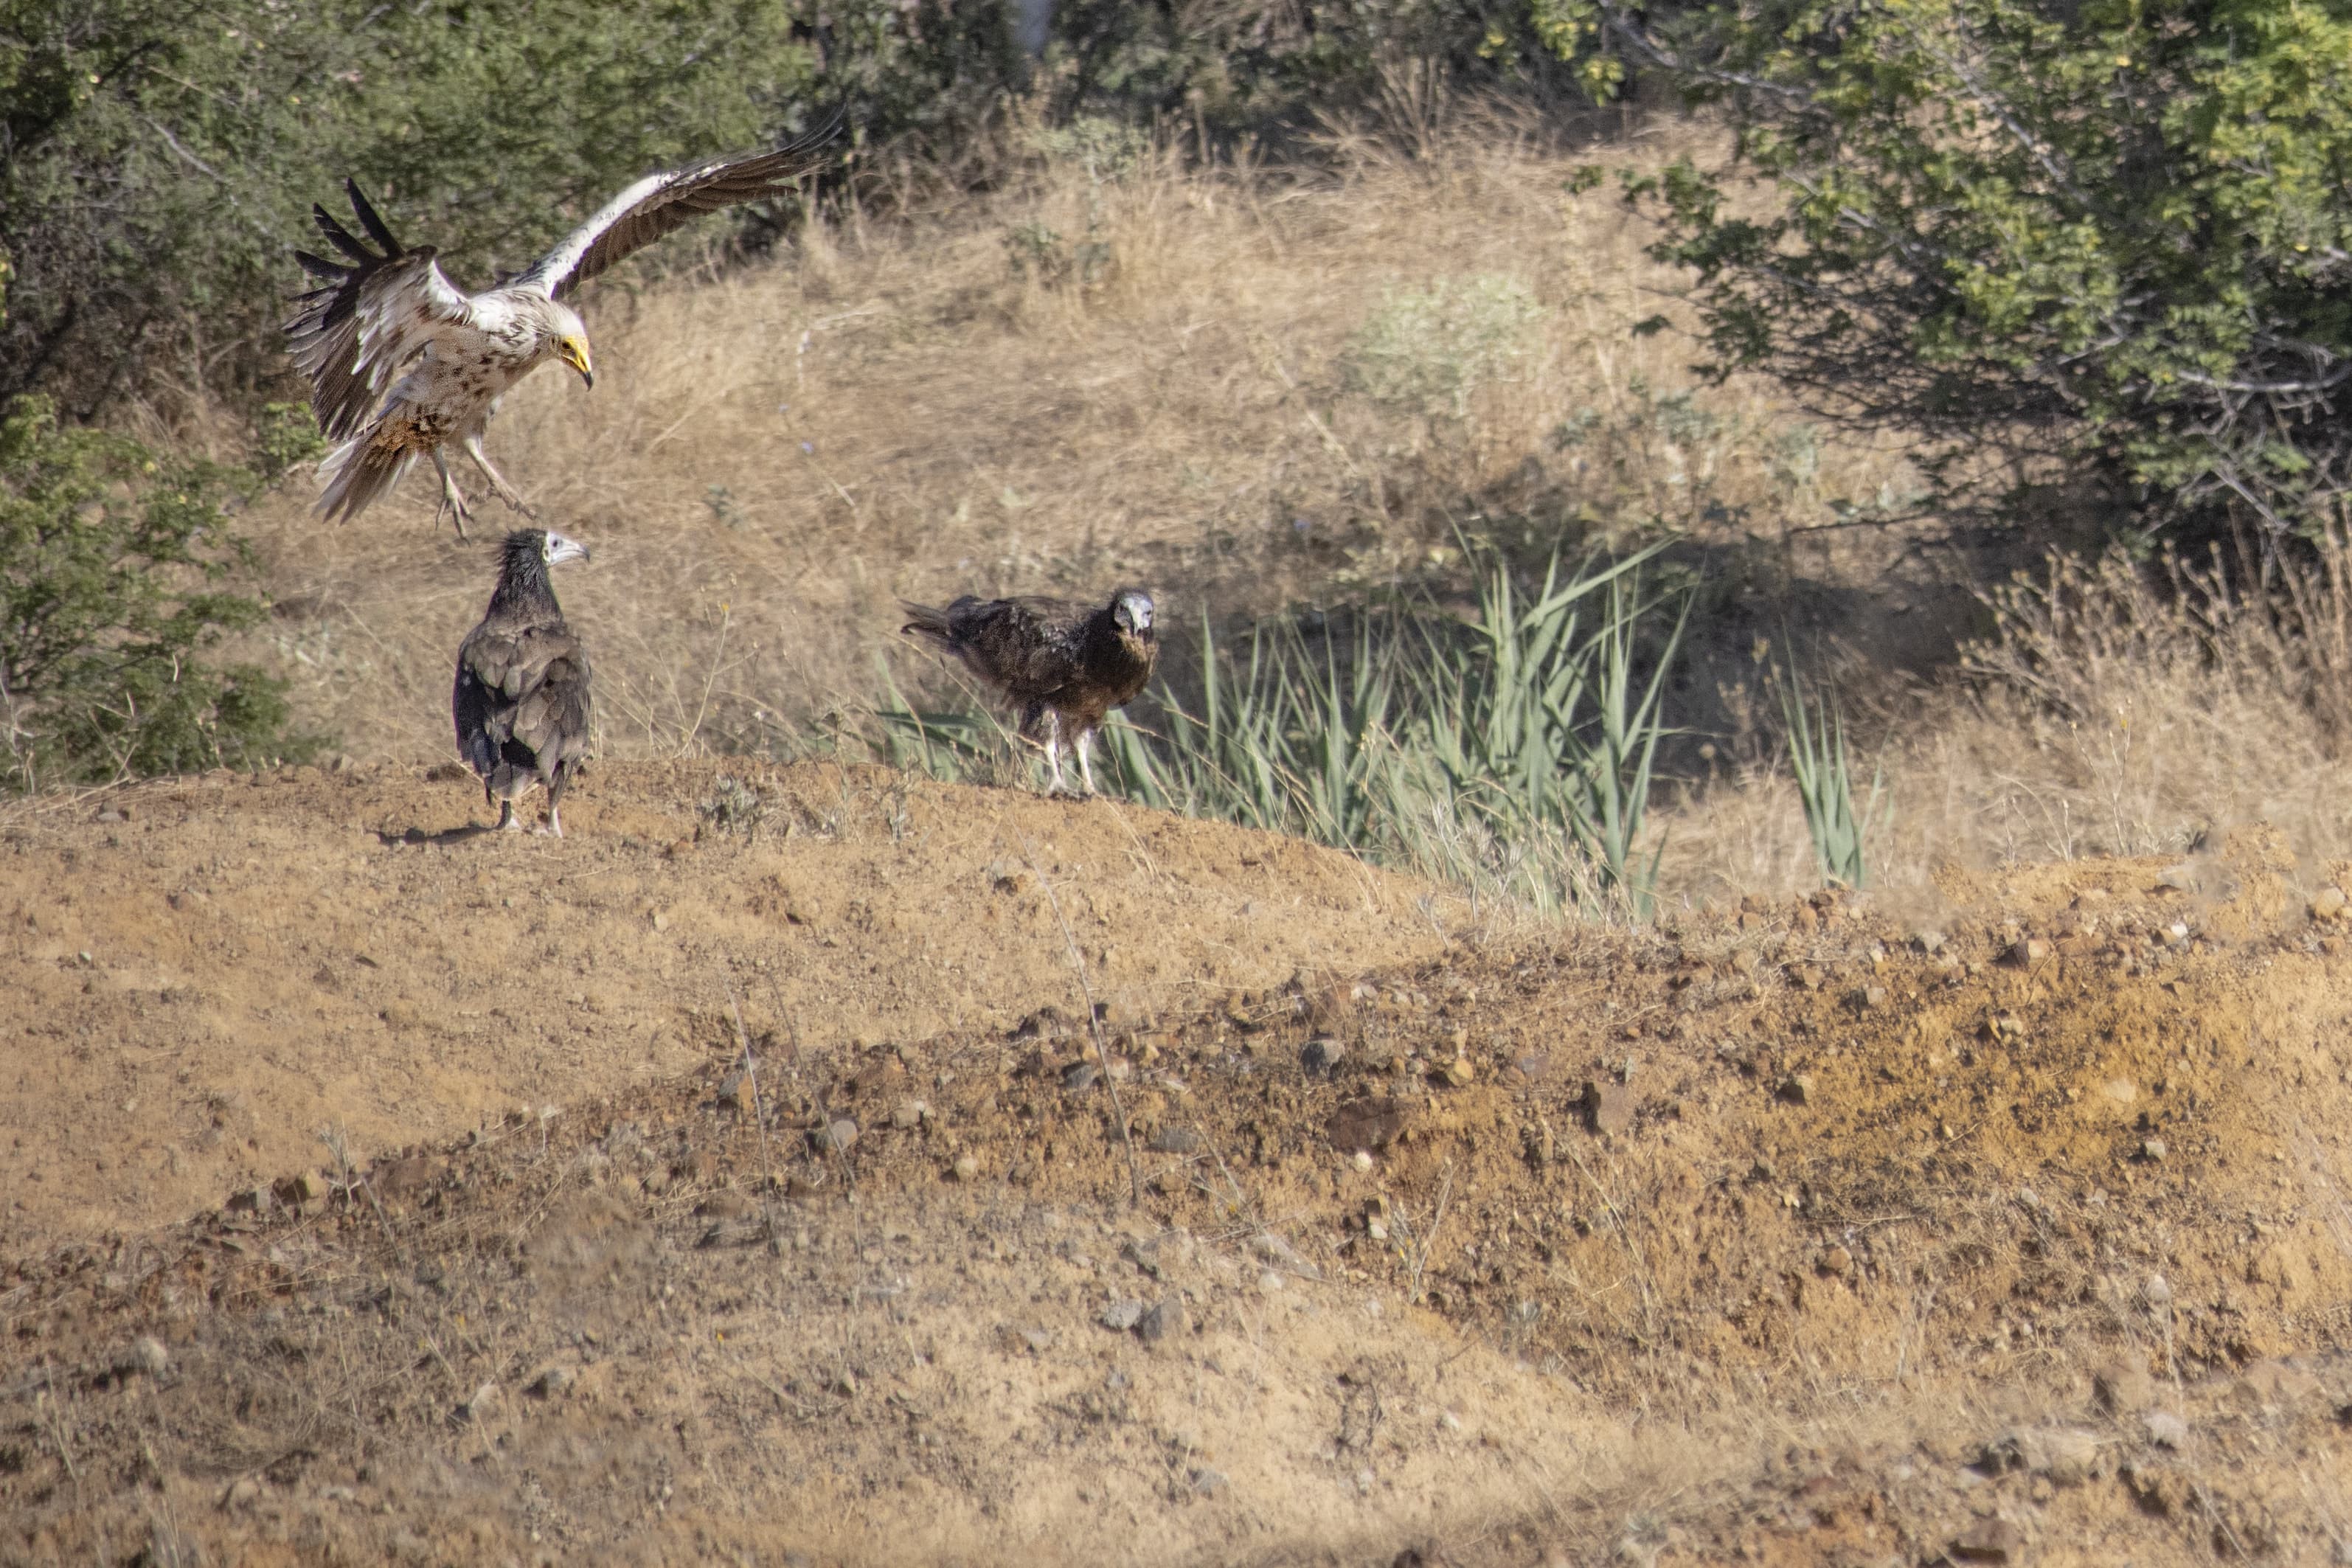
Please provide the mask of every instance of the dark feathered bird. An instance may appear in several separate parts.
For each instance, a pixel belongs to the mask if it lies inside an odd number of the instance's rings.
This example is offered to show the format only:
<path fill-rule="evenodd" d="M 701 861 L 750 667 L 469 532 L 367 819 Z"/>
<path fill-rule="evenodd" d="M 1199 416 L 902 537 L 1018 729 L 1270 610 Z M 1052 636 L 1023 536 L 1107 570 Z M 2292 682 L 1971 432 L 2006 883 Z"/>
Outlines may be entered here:
<path fill-rule="evenodd" d="M 588 748 L 591 703 L 589 666 L 583 647 L 566 623 L 549 580 L 549 568 L 562 562 L 589 560 L 587 548 L 562 535 L 539 529 L 509 532 L 500 549 L 500 578 L 483 618 L 460 645 L 453 699 L 453 715 L 460 753 L 484 783 L 486 799 L 500 806 L 499 828 L 520 830 L 513 802 L 535 786 L 544 785 L 549 796 L 548 830 L 561 837 L 560 800 Z"/>
<path fill-rule="evenodd" d="M 1021 734 L 1045 746 L 1054 792 L 1066 791 L 1059 756 L 1064 744 L 1075 745 L 1087 793 L 1092 793 L 1090 739 L 1108 711 L 1139 694 L 1152 672 L 1157 654 L 1151 596 L 1138 589 L 1121 589 L 1101 607 L 1052 598 L 1026 597 L 986 601 L 966 595 L 940 610 L 901 601 L 910 621 L 901 629 L 956 656 L 980 680 L 1018 707 Z"/>

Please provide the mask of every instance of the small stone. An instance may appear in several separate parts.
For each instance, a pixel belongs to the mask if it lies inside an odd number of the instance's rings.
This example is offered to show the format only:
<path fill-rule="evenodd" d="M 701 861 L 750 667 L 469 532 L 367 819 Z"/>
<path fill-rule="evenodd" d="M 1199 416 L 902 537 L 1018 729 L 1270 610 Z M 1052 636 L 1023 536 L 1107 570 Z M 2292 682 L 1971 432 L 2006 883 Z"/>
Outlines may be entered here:
<path fill-rule="evenodd" d="M 2324 888 L 2315 894 L 2309 902 L 2308 910 L 2310 917 L 2315 922 L 2330 923 L 2344 920 L 2347 911 L 2347 905 L 2352 903 L 2341 889 L 2332 886 Z"/>
<path fill-rule="evenodd" d="M 1230 1480 L 1222 1471 L 1203 1467 L 1192 1470 L 1190 1479 L 1194 1490 L 1203 1496 L 1215 1497 L 1228 1490 Z"/>
<path fill-rule="evenodd" d="M 1844 1246 L 1832 1246 L 1822 1252 L 1816 1266 L 1819 1272 L 1829 1277 L 1843 1279 L 1852 1276 L 1854 1266 L 1851 1252 Z"/>
<path fill-rule="evenodd" d="M 1595 1134 L 1621 1135 L 1630 1130 L 1634 1118 L 1634 1100 L 1631 1089 L 1622 1083 L 1602 1079 L 1586 1079 L 1583 1087 L 1582 1102 L 1589 1126 Z"/>
<path fill-rule="evenodd" d="M 453 1415 L 460 1424 L 482 1420 L 487 1415 L 497 1400 L 499 1390 L 496 1383 L 485 1382 L 478 1385 L 470 1397 L 456 1408 Z"/>
<path fill-rule="evenodd" d="M 1138 1321 L 1137 1331 L 1143 1342 L 1155 1344 L 1182 1331 L 1187 1325 L 1187 1315 L 1181 1297 L 1171 1295 L 1164 1298 L 1146 1311 Z"/>
<path fill-rule="evenodd" d="M 1925 955 L 1934 955 L 1944 946 L 1947 939 L 1942 931 L 1930 928 L 1916 931 L 1911 940 L 1917 951 Z"/>
<path fill-rule="evenodd" d="M 1203 1143 L 1200 1132 L 1190 1127 L 1168 1124 L 1156 1129 L 1146 1144 L 1152 1152 L 1186 1155 L 1197 1152 Z"/>
<path fill-rule="evenodd" d="M 151 1335 L 142 1335 L 135 1338 L 118 1364 L 117 1370 L 126 1373 L 136 1372 L 159 1378 L 168 1370 L 170 1363 L 169 1352 L 160 1340 Z"/>
<path fill-rule="evenodd" d="M 1374 1167 L 1375 1162 L 1370 1152 L 1359 1149 L 1350 1158 L 1350 1163 L 1354 1170 L 1360 1173 L 1370 1173 Z"/>
<path fill-rule="evenodd" d="M 1302 1068 L 1308 1076 L 1322 1077 L 1328 1076 L 1344 1058 L 1344 1048 L 1338 1040 L 1327 1038 L 1318 1038 L 1307 1041 L 1302 1048 L 1300 1057 Z"/>
<path fill-rule="evenodd" d="M 667 912 L 658 910 L 652 912 L 650 921 L 653 930 L 656 932 L 666 932 L 669 928 L 671 921 Z"/>
<path fill-rule="evenodd" d="M 1476 1067 L 1468 1058 L 1459 1056 L 1433 1069 L 1431 1077 L 1454 1088 L 1465 1088 L 1475 1080 Z"/>
<path fill-rule="evenodd" d="M 1881 985 L 1872 985 L 1864 988 L 1861 994 L 1862 1005 L 1867 1009 L 1875 1010 L 1883 1008 L 1888 1004 L 1891 994 L 1887 987 Z"/>
<path fill-rule="evenodd" d="M 2015 967 L 2028 968 L 2041 963 L 2049 957 L 2052 950 L 2048 942 L 2041 938 L 2027 937 L 2017 941 L 2009 950 L 2005 956 L 2007 962 Z"/>
<path fill-rule="evenodd" d="M 265 1215 L 271 1209 L 273 1199 L 272 1189 L 265 1185 L 238 1190 L 228 1198 L 226 1207 L 231 1212 Z"/>
<path fill-rule="evenodd" d="M 1793 1104 L 1803 1105 L 1811 1103 L 1816 1090 L 1811 1075 L 1801 1072 L 1790 1074 L 1781 1080 L 1777 1092 L 1780 1099 Z"/>
<path fill-rule="evenodd" d="M 2168 1152 L 2168 1145 L 2162 1138 L 2151 1136 L 2142 1140 L 2139 1145 L 2138 1153 L 2141 1160 L 2151 1163 L 2161 1162 Z"/>
<path fill-rule="evenodd" d="M 1143 1301 L 1130 1299 L 1116 1300 L 1108 1304 L 1098 1317 L 1098 1321 L 1104 1327 L 1122 1332 L 1135 1329 L 1142 1318 L 1146 1310 Z"/>
<path fill-rule="evenodd" d="M 980 1163 L 976 1156 L 967 1152 L 958 1156 L 953 1163 L 952 1169 L 957 1179 L 965 1182 L 975 1180 L 980 1172 Z"/>
<path fill-rule="evenodd" d="M 1031 1327 L 1017 1330 L 1017 1336 L 1034 1354 L 1042 1354 L 1051 1348 L 1054 1342 L 1054 1336 L 1043 1328 Z"/>
<path fill-rule="evenodd" d="M 910 1130 L 920 1125 L 929 1109 L 924 1100 L 909 1099 L 901 1100 L 894 1107 L 891 1117 L 892 1125 L 898 1130 Z"/>
<path fill-rule="evenodd" d="M 1285 1288 L 1282 1275 L 1275 1270 L 1269 1269 L 1261 1273 L 1256 1282 L 1257 1288 L 1262 1294 L 1271 1295 L 1278 1293 Z"/>
<path fill-rule="evenodd" d="M 272 1186 L 273 1194 L 279 1203 L 292 1206 L 316 1202 L 327 1196 L 329 1190 L 328 1180 L 317 1172 L 305 1172 L 278 1179 Z"/>
<path fill-rule="evenodd" d="M 815 1136 L 815 1142 L 820 1151 L 838 1153 L 845 1152 L 856 1142 L 859 1131 L 856 1121 L 845 1117 L 834 1121 Z"/>
<path fill-rule="evenodd" d="M 542 1370 L 526 1387 L 525 1392 L 531 1396 L 542 1399 L 553 1398 L 564 1393 L 574 1380 L 574 1374 L 568 1369 L 559 1366 L 551 1366 Z"/>
<path fill-rule="evenodd" d="M 2156 1386 L 2143 1358 L 2134 1357 L 2105 1365 L 2094 1375 L 2095 1392 L 2101 1405 L 2110 1412 L 2121 1415 L 2147 1409 L 2155 1399 Z"/>
<path fill-rule="evenodd" d="M 421 1021 L 421 1014 L 414 1005 L 404 1000 L 394 1000 L 384 1006 L 378 1015 L 390 1028 L 404 1030 L 416 1027 Z"/>
<path fill-rule="evenodd" d="M 1996 1516 L 1977 1521 L 1952 1539 L 1948 1551 L 1950 1556 L 1962 1562 L 2007 1563 L 2017 1561 L 2026 1543 L 2023 1531 L 2011 1520 Z"/>
<path fill-rule="evenodd" d="M 2177 1450 L 2184 1447 L 2188 1439 L 2188 1427 L 2182 1417 L 2171 1411 L 2151 1410 L 2143 1415 L 2143 1426 L 2149 1440 L 2159 1447 Z"/>
<path fill-rule="evenodd" d="M 1061 1085 L 1066 1092 L 1081 1093 L 1091 1088 L 1099 1077 L 1099 1069 L 1094 1062 L 1083 1061 L 1072 1065 L 1062 1072 L 1060 1079 Z"/>

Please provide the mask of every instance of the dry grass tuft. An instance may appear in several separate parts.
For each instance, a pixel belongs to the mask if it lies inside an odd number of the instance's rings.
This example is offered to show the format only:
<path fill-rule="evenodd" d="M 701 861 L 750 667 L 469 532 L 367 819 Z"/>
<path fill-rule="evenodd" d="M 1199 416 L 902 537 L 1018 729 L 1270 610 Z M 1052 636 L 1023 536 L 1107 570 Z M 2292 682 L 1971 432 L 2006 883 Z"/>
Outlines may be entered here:
<path fill-rule="evenodd" d="M 562 584 L 568 608 L 595 641 L 609 751 L 628 755 L 775 745 L 803 720 L 877 691 L 877 657 L 929 690 L 946 687 L 898 643 L 894 599 L 969 591 L 1097 593 L 1128 580 L 1157 588 L 1179 620 L 1238 616 L 1348 595 L 1443 563 L 1456 525 L 1521 531 L 1520 545 L 1687 530 L 1722 541 L 1833 521 L 1828 503 L 1903 488 L 1898 454 L 1838 447 L 1751 385 L 1698 389 L 1673 336 L 1633 337 L 1631 325 L 1673 305 L 1673 278 L 1641 255 L 1647 233 L 1608 189 L 1563 194 L 1578 158 L 1492 127 L 1423 163 L 1380 157 L 1369 145 L 1338 175 L 1185 170 L 1146 148 L 1055 142 L 1011 189 L 899 219 L 853 217 L 815 230 L 783 261 L 638 295 L 610 288 L 586 307 L 601 363 L 595 392 L 550 372 L 521 387 L 491 429 L 490 449 L 554 524 L 592 541 L 599 563 Z M 445 664 L 488 587 L 486 564 L 431 532 L 429 486 L 417 481 L 354 530 L 317 525 L 305 474 L 249 516 L 282 602 L 274 640 L 301 675 L 303 710 L 363 755 L 438 753 Z M 1698 132 L 1669 126 L 1610 152 L 1647 166 L 1684 151 Z M 1464 310 L 1498 330 L 1475 356 L 1458 352 Z"/>
<path fill-rule="evenodd" d="M 1353 599 L 1403 581 L 1461 589 L 1460 531 L 1526 554 L 1676 536 L 1695 545 L 1731 616 L 1693 628 L 1698 679 L 1679 718 L 1728 732 L 1663 825 L 1663 890 L 1684 900 L 1808 887 L 1815 876 L 1767 680 L 1788 650 L 1747 648 L 1777 602 L 1850 705 L 1860 766 L 1885 765 L 1895 813 L 1869 848 L 1881 884 L 1922 883 L 1936 862 L 2182 849 L 2209 829 L 2267 816 L 2308 856 L 2352 853 L 2352 822 L 2323 788 L 2345 729 L 2352 619 L 2339 566 L 2242 602 L 2201 570 L 2144 582 L 2121 566 L 2053 566 L 2034 588 L 1975 589 L 1969 563 L 1905 553 L 1902 531 L 1853 525 L 1902 513 L 1914 487 L 1901 450 L 1810 423 L 1760 382 L 1701 383 L 1687 339 L 1632 329 L 1680 310 L 1676 277 L 1643 255 L 1648 233 L 1607 186 L 1570 195 L 1570 175 L 1588 158 L 1647 167 L 1706 145 L 1703 129 L 1666 122 L 1580 154 L 1492 122 L 1408 161 L 1351 141 L 1339 173 L 1189 169 L 1148 145 L 1108 134 L 1034 134 L 1026 173 L 992 194 L 821 226 L 775 264 L 590 301 L 603 373 L 593 395 L 555 373 L 527 383 L 492 429 L 491 448 L 552 523 L 592 541 L 598 563 L 560 584 L 595 652 L 606 755 L 795 754 L 906 697 L 969 707 L 952 677 L 898 638 L 897 598 L 1150 585 L 1178 627 Z M 449 658 L 488 592 L 487 554 L 435 535 L 424 482 L 352 529 L 315 523 L 305 474 L 247 516 L 278 601 L 268 639 L 297 679 L 299 711 L 363 758 L 443 755 Z M 1993 629 L 1958 678 L 1911 674 L 1948 651 L 1947 606 L 1975 594 Z"/>

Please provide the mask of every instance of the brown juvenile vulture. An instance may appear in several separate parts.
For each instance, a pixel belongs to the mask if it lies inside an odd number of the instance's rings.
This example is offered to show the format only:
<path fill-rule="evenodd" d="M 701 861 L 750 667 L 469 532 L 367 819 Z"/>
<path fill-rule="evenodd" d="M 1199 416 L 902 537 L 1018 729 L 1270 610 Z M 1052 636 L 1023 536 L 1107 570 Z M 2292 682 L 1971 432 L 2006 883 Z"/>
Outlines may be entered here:
<path fill-rule="evenodd" d="M 500 805 L 499 829 L 520 830 L 513 802 L 536 785 L 544 785 L 550 798 L 546 831 L 561 837 L 560 800 L 589 746 L 591 675 L 583 646 L 567 625 L 548 577 L 551 565 L 590 559 L 588 548 L 558 533 L 535 529 L 509 532 L 500 548 L 500 576 L 483 619 L 466 637 L 459 650 L 453 699 L 453 716 L 460 752 L 484 784 L 487 800 Z"/>
<path fill-rule="evenodd" d="M 1099 607 L 1054 598 L 1024 597 L 986 601 L 966 595 L 942 609 L 901 602 L 910 620 L 902 629 L 957 657 L 982 683 L 1017 706 L 1022 736 L 1044 742 L 1051 773 L 1050 793 L 1066 793 L 1059 755 L 1065 743 L 1075 745 L 1087 794 L 1091 794 L 1090 739 L 1109 710 L 1127 703 L 1141 690 L 1153 670 L 1157 652 L 1151 596 L 1138 589 L 1121 589 Z"/>

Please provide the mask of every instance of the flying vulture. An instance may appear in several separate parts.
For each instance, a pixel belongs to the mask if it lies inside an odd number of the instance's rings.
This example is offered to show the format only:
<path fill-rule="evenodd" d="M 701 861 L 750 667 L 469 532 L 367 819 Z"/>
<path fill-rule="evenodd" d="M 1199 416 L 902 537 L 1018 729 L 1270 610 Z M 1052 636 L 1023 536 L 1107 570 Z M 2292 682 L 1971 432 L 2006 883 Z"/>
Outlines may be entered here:
<path fill-rule="evenodd" d="M 987 601 L 965 595 L 942 609 L 901 601 L 909 620 L 902 630 L 956 656 L 977 679 L 1020 708 L 1019 732 L 1032 741 L 1043 739 L 1051 772 L 1050 793 L 1066 792 L 1059 754 L 1065 743 L 1075 745 L 1087 794 L 1094 791 L 1090 762 L 1090 740 L 1108 711 L 1126 703 L 1140 691 L 1153 670 L 1157 654 L 1151 596 L 1139 589 L 1121 589 L 1100 607 L 1052 598 L 1023 597 Z"/>
<path fill-rule="evenodd" d="M 551 565 L 590 559 L 587 547 L 551 531 L 527 530 L 509 533 L 500 548 L 500 576 L 483 619 L 466 637 L 458 653 L 452 710 L 460 753 L 484 783 L 486 800 L 500 805 L 499 829 L 521 830 L 513 802 L 537 785 L 544 785 L 549 795 L 548 826 L 542 830 L 562 837 L 559 802 L 589 746 L 591 675 L 583 646 L 568 626 L 548 578 Z"/>
<path fill-rule="evenodd" d="M 835 124 L 776 152 L 717 159 L 643 178 L 625 190 L 524 272 L 491 289 L 469 295 L 450 283 L 431 247 L 404 247 L 353 180 L 344 184 L 359 224 L 378 248 L 373 249 L 320 205 L 313 208 L 316 224 L 343 263 L 302 251 L 295 254 L 320 285 L 299 296 L 299 310 L 286 326 L 296 363 L 310 382 L 318 426 L 335 445 L 320 468 L 325 489 L 318 509 L 331 519 L 351 519 L 395 485 L 418 457 L 430 457 L 441 478 L 442 500 L 435 516 L 451 513 L 460 539 L 472 510 L 449 472 L 448 446 L 464 449 L 501 500 L 529 516 L 530 509 L 482 451 L 483 429 L 504 393 L 545 362 L 561 360 L 593 387 L 593 361 L 584 324 L 562 297 L 628 256 L 704 214 L 782 195 L 796 176 L 817 165 L 816 148 L 832 136 Z"/>

